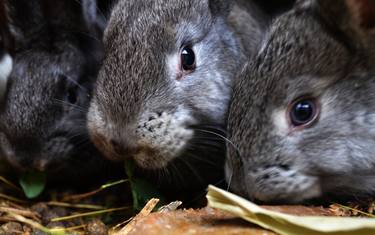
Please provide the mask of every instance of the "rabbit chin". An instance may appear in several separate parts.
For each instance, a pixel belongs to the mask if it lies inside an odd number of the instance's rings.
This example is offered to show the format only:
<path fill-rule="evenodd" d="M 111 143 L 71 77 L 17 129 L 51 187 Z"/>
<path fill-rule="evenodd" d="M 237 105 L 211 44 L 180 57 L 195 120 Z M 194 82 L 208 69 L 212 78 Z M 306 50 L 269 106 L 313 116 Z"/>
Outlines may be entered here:
<path fill-rule="evenodd" d="M 345 175 L 328 176 L 321 179 L 322 185 L 322 189 L 324 192 L 324 194 L 343 196 L 354 197 L 358 198 L 362 197 L 366 197 L 375 195 L 375 175 L 359 173 L 355 174 L 349 172 Z"/>
<path fill-rule="evenodd" d="M 265 170 L 261 170 L 257 176 L 249 174 L 247 176 L 248 182 L 254 182 L 251 184 L 247 184 L 247 191 L 250 197 L 265 202 L 299 203 L 304 201 L 322 196 L 322 192 L 321 183 L 319 177 L 302 174 L 296 171 L 280 172 L 272 172 Z"/>
<path fill-rule="evenodd" d="M 166 167 L 171 160 L 174 159 L 174 156 L 166 154 L 162 154 L 160 151 L 156 151 L 152 149 L 148 148 L 144 148 L 141 150 L 133 156 L 133 158 L 138 166 L 144 169 L 153 170 L 157 170 Z"/>

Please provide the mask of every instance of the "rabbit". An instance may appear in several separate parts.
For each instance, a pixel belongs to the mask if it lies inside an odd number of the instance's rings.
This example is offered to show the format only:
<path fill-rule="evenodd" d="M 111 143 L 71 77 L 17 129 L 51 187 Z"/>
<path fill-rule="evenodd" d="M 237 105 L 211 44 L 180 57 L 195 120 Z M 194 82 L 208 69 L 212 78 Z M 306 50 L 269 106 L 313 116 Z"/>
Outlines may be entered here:
<path fill-rule="evenodd" d="M 208 182 L 214 183 L 224 179 L 225 142 L 219 137 L 224 134 L 227 108 L 229 101 L 234 74 L 245 60 L 247 53 L 253 52 L 260 41 L 263 22 L 262 14 L 251 1 L 239 1 L 235 4 L 224 0 L 159 0 L 155 1 L 137 0 L 119 0 L 114 7 L 104 34 L 104 44 L 105 56 L 95 87 L 88 114 L 88 128 L 92 140 L 107 158 L 116 161 L 134 160 L 140 175 L 157 180 L 161 188 L 170 186 L 174 189 L 200 189 L 206 186 Z M 246 27 L 242 34 L 240 29 L 234 27 Z"/>
<path fill-rule="evenodd" d="M 375 49 L 374 43 L 375 29 L 375 5 L 374 1 L 352 0 L 303 0 L 296 3 L 292 9 L 276 18 L 267 31 L 259 51 L 252 60 L 247 63 L 239 74 L 235 84 L 228 117 L 228 145 L 228 154 L 225 168 L 227 181 L 231 191 L 249 199 L 270 203 L 301 203 L 330 196 L 345 197 L 375 195 L 375 157 L 373 153 L 375 145 Z"/>
<path fill-rule="evenodd" d="M 14 39 L 14 66 L 9 78 L 4 104 L 0 111 L 0 129 L 1 133 L 0 144 L 7 161 L 21 173 L 28 171 L 44 171 L 50 181 L 69 181 L 74 184 L 99 176 L 98 172 L 111 167 L 89 140 L 86 125 L 86 115 L 91 95 L 92 86 L 98 70 L 100 61 L 100 53 L 96 53 L 100 40 L 92 38 L 82 16 L 82 9 L 80 3 L 74 0 L 58 1 L 40 0 L 36 1 L 22 0 L 6 1 L 11 34 Z"/>

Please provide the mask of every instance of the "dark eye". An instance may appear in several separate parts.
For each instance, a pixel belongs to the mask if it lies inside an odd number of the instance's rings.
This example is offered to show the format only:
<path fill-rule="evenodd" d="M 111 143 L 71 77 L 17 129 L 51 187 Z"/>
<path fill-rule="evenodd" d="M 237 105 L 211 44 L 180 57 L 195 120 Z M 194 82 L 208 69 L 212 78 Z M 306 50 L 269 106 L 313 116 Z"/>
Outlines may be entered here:
<path fill-rule="evenodd" d="M 196 69 L 195 68 L 195 54 L 191 47 L 190 46 L 186 46 L 182 49 L 181 54 L 181 65 L 183 70 L 188 70 L 188 71 Z"/>
<path fill-rule="evenodd" d="M 317 102 L 314 98 L 301 98 L 294 102 L 293 102 L 289 112 L 291 124 L 296 127 L 305 126 L 312 124 L 315 121 L 318 116 L 319 112 Z"/>
<path fill-rule="evenodd" d="M 77 88 L 78 87 L 70 87 L 67 91 L 66 97 L 67 101 L 71 104 L 76 104 L 78 99 Z"/>

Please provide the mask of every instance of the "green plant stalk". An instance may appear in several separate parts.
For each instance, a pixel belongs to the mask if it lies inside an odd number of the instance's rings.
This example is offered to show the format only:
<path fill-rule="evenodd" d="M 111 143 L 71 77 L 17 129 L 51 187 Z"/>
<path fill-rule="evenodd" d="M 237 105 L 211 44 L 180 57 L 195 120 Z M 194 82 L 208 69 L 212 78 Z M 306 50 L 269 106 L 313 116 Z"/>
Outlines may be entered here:
<path fill-rule="evenodd" d="M 91 216 L 98 215 L 106 213 L 118 211 L 130 209 L 132 207 L 128 206 L 126 207 L 116 208 L 101 210 L 90 212 L 83 213 L 71 215 L 69 216 L 55 218 L 51 219 L 51 222 L 57 222 L 62 221 L 69 220 L 81 217 Z"/>
<path fill-rule="evenodd" d="M 26 218 L 20 215 L 19 215 L 12 213 L 8 213 L 8 214 L 19 222 L 21 222 L 39 230 L 46 233 L 53 235 L 69 235 L 63 231 L 56 231 L 52 229 L 47 228 L 40 224 L 32 220 Z"/>

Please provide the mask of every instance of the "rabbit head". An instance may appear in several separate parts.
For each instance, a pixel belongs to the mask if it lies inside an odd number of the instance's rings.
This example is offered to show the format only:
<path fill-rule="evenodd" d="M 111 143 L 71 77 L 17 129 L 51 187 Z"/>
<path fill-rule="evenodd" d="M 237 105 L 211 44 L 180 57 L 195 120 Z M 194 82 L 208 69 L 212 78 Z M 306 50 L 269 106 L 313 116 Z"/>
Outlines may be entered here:
<path fill-rule="evenodd" d="M 123 160 L 128 157 L 133 158 L 140 168 L 152 170 L 163 169 L 173 160 L 182 159 L 204 158 L 216 165 L 223 165 L 223 143 L 215 134 L 223 129 L 234 71 L 238 69 L 242 56 L 238 41 L 226 22 L 230 8 L 227 1 L 199 0 L 159 0 L 155 1 L 137 0 L 120 0 L 114 8 L 104 35 L 105 58 L 99 75 L 88 115 L 88 126 L 92 139 L 108 158 L 116 160 Z M 198 168 L 199 162 L 192 168 Z"/>
<path fill-rule="evenodd" d="M 294 203 L 331 194 L 346 195 L 375 193 L 375 158 L 373 152 L 375 144 L 375 85 L 374 54 L 375 5 L 373 1 L 312 0 L 314 1 L 298 1 L 293 9 L 275 19 L 268 31 L 261 49 L 255 59 L 243 69 L 235 86 L 229 113 L 228 130 L 230 139 L 238 148 L 228 145 L 228 159 L 226 165 L 226 178 L 232 190 L 248 198 L 266 201 L 281 201 Z"/>
<path fill-rule="evenodd" d="M 10 29 L 14 40 L 14 66 L 9 78 L 5 100 L 0 112 L 1 147 L 7 160 L 20 171 L 35 170 L 50 172 L 58 171 L 68 165 L 80 168 L 80 172 L 89 167 L 95 156 L 96 151 L 93 145 L 88 144 L 88 135 L 86 125 L 86 113 L 90 98 L 90 87 L 98 64 L 93 64 L 83 45 L 89 45 L 91 39 L 85 36 L 87 32 L 81 16 L 81 5 L 75 1 L 44 1 L 12 0 L 7 2 Z"/>

